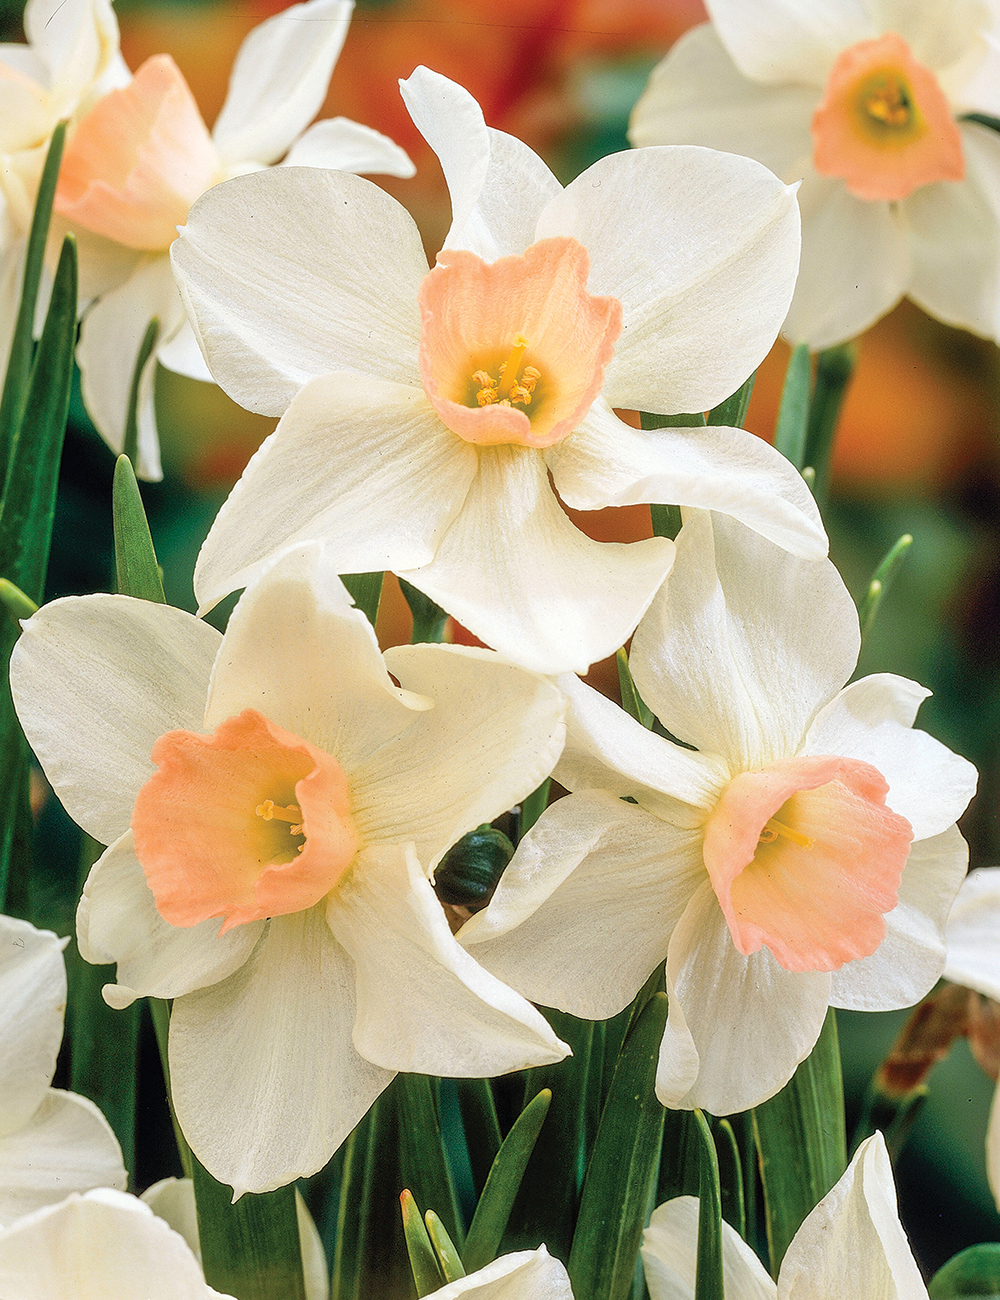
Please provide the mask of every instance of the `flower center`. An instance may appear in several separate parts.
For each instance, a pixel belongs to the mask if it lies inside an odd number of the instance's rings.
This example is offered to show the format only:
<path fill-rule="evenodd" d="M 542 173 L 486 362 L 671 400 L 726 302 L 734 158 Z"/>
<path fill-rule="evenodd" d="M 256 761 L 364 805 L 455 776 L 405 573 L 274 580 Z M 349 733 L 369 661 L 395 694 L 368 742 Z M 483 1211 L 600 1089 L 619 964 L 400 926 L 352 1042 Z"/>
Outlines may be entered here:
<path fill-rule="evenodd" d="M 755 772 L 742 773 L 729 783 L 705 828 L 704 861 L 737 950 L 748 956 L 765 945 L 787 971 L 835 970 L 848 961 L 872 954 L 885 936 L 884 915 L 896 906 L 901 876 L 913 834 L 908 822 L 884 806 L 888 786 L 878 770 L 865 763 L 840 757 L 810 757 L 782 761 Z"/>
<path fill-rule="evenodd" d="M 249 708 L 221 724 L 210 737 L 179 730 L 160 737 L 151 754 L 159 769 L 140 790 L 131 820 L 136 852 L 161 915 L 172 925 L 187 927 L 211 917 L 224 917 L 221 933 L 236 925 L 311 908 L 331 890 L 354 856 L 358 843 L 351 819 L 346 775 L 334 758 Z"/>
<path fill-rule="evenodd" d="M 857 44 L 844 51 L 834 64 L 823 99 L 813 115 L 814 162 L 818 172 L 843 178 L 849 190 L 861 199 L 899 201 L 923 185 L 944 180 L 959 180 L 964 176 L 964 158 L 959 130 L 936 76 L 913 57 L 905 41 L 895 33 L 887 33 L 878 39 Z"/>
<path fill-rule="evenodd" d="M 445 424 L 462 439 L 483 445 L 510 444 L 548 447 L 572 432 L 597 397 L 621 327 L 621 307 L 616 299 L 595 297 L 585 291 L 590 259 L 584 247 L 571 237 L 541 240 L 523 254 L 487 263 L 468 251 L 442 251 L 436 267 L 425 277 L 420 290 L 421 326 L 420 368 L 426 394 Z"/>

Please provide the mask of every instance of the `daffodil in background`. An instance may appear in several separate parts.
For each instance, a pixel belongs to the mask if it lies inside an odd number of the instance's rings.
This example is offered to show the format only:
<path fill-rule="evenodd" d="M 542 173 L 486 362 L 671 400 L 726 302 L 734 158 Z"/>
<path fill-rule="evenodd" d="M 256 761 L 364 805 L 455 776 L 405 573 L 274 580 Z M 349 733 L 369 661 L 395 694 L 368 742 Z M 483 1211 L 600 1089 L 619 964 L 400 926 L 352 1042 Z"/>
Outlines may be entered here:
<path fill-rule="evenodd" d="M 787 182 L 803 181 L 799 193 L 803 224 L 801 270 L 784 331 L 791 340 L 822 349 L 858 335 L 906 294 L 937 318 L 994 339 L 1000 338 L 1000 135 L 968 116 L 1000 117 L 1000 20 L 995 4 L 964 0 L 828 0 L 819 6 L 806 0 L 705 0 L 712 22 L 689 31 L 658 66 L 633 114 L 630 137 L 635 146 L 670 143 L 700 144 L 757 158 Z"/>

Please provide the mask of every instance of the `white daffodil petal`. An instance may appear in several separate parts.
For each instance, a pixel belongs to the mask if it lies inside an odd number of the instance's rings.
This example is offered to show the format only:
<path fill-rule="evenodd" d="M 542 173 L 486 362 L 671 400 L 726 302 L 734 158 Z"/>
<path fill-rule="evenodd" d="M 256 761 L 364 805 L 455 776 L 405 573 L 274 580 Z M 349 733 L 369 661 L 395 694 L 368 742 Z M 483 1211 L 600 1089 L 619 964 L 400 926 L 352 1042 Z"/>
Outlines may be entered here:
<path fill-rule="evenodd" d="M 419 315 L 416 296 L 428 268 L 417 228 L 405 210 L 376 185 L 349 174 L 310 167 L 279 167 L 241 176 L 208 190 L 194 205 L 170 253 L 186 310 L 216 382 L 246 409 L 281 416 L 298 389 L 317 376 L 344 367 L 398 382 L 418 384 Z M 371 257 L 358 256 L 361 248 L 377 250 Z"/>
<path fill-rule="evenodd" d="M 171 371 L 202 382 L 214 382 L 189 322 L 185 320 L 173 337 L 157 349 L 157 359 L 160 364 Z"/>
<path fill-rule="evenodd" d="M 70 1198 L 26 1217 L 0 1235 L 0 1294 L 13 1300 L 125 1300 L 211 1300 L 219 1294 L 206 1285 L 202 1271 L 183 1238 L 155 1216 L 141 1200 L 106 1187 Z"/>
<path fill-rule="evenodd" d="M 371 754 L 349 773 L 353 792 L 352 813 L 364 842 L 386 844 L 414 841 L 422 866 L 433 869 L 441 855 L 465 833 L 498 816 L 531 793 L 551 773 L 565 740 L 565 699 L 551 682 L 504 662 L 491 651 L 458 646 L 398 646 L 386 652 L 386 665 L 403 688 L 434 700 L 434 708 L 415 716 L 405 733 Z"/>
<path fill-rule="evenodd" d="M 415 717 L 433 704 L 397 687 L 390 677 L 369 620 L 354 607 L 325 550 L 316 543 L 286 551 L 243 596 L 231 616 L 213 671 L 204 728 L 212 729 L 249 706 L 257 709 L 273 722 L 335 756 L 350 773 L 371 753 L 377 752 L 412 724 Z"/>
<path fill-rule="evenodd" d="M 62 1038 L 67 986 L 62 950 L 65 944 L 53 932 L 38 930 L 28 922 L 0 915 L 0 1136 L 21 1130 L 43 1101 L 52 1079 Z"/>
<path fill-rule="evenodd" d="M 328 544 L 336 572 L 350 573 L 412 568 L 430 561 L 440 540 L 460 509 L 476 473 L 477 451 L 442 425 L 420 388 L 340 370 L 313 380 L 296 396 L 276 430 L 257 452 L 215 520 L 196 566 L 195 589 L 203 608 L 235 589 L 253 582 L 263 564 L 281 548 L 303 540 L 321 539 Z"/>
<path fill-rule="evenodd" d="M 243 41 L 232 68 L 226 100 L 213 128 L 213 140 L 223 161 L 228 164 L 255 162 L 269 165 L 280 158 L 322 107 L 332 71 L 344 43 L 353 9 L 353 0 L 311 0 L 283 9 L 253 29 Z"/>
<path fill-rule="evenodd" d="M 641 1253 L 651 1300 L 694 1300 L 696 1282 L 699 1205 L 697 1198 L 685 1196 L 673 1199 L 655 1209 L 643 1236 Z M 724 1292 L 727 1300 L 775 1300 L 776 1290 L 775 1284 L 753 1251 L 727 1222 L 722 1221 L 722 1253 Z"/>
<path fill-rule="evenodd" d="M 913 1006 L 931 989 L 944 972 L 950 978 L 945 962 L 948 913 L 967 868 L 968 846 L 954 825 L 943 833 L 913 844 L 902 876 L 898 905 L 886 916 L 887 936 L 870 957 L 849 962 L 832 975 L 831 1005 L 854 1010 L 881 1011 Z"/>
<path fill-rule="evenodd" d="M 811 157 L 813 144 L 808 124 L 819 97 L 818 89 L 801 85 L 771 86 L 747 79 L 738 69 L 711 24 L 703 24 L 686 32 L 672 47 L 666 58 L 653 70 L 648 83 L 633 112 L 629 132 L 631 143 L 637 147 L 662 144 L 688 144 L 714 148 L 756 159 L 787 183 L 799 180 L 804 173 L 801 163 Z"/>
<path fill-rule="evenodd" d="M 597 402 L 575 433 L 549 451 L 546 459 L 561 497 L 574 509 L 591 509 L 651 502 L 709 509 L 728 515 L 795 555 L 814 560 L 827 555 L 827 538 L 813 496 L 794 467 L 769 444 L 742 429 L 719 426 L 638 431 L 619 420 L 604 402 Z"/>
<path fill-rule="evenodd" d="M 603 1020 L 626 1008 L 652 971 L 665 960 L 669 935 L 704 874 L 700 831 L 681 831 L 603 791 L 594 790 L 559 799 L 522 840 L 487 909 L 473 917 L 460 931 L 459 939 L 483 966 L 531 1000 L 588 1019 Z"/>
<path fill-rule="evenodd" d="M 45 1206 L 62 1200 L 71 1193 L 85 1191 L 95 1187 L 114 1187 L 124 1191 L 127 1183 L 120 1147 L 109 1125 L 96 1105 L 76 1094 L 50 1089 L 28 1124 L 16 1132 L 0 1138 L 0 1227 L 7 1227 L 16 1220 Z"/>
<path fill-rule="evenodd" d="M 605 377 L 604 396 L 611 405 L 667 414 L 710 409 L 734 392 L 766 355 L 774 341 L 791 301 L 799 258 L 799 215 L 794 192 L 756 161 L 691 146 L 660 146 L 607 156 L 591 166 L 544 207 L 535 237 L 573 236 L 587 248 L 591 261 L 588 291 L 617 298 L 622 303 L 623 329 Z"/>
<path fill-rule="evenodd" d="M 166 255 L 154 254 L 144 261 L 126 282 L 104 295 L 83 317 L 77 354 L 84 402 L 97 430 L 115 453 L 122 452 L 133 374 L 146 330 L 154 316 L 160 323 L 160 338 L 169 338 L 182 323 L 183 312 Z M 136 472 L 144 479 L 157 480 L 162 477 L 155 417 L 153 385 L 155 370 L 155 348 L 140 379 L 137 413 L 139 453 Z"/>
<path fill-rule="evenodd" d="M 710 882 L 705 881 L 693 896 L 671 935 L 666 968 L 671 1020 L 676 1018 L 681 1031 L 675 1040 L 680 1051 L 679 1070 L 671 1059 L 675 1041 L 669 1018 L 661 1050 L 655 1091 L 663 1104 L 676 1108 L 701 1107 L 719 1116 L 739 1112 L 760 1104 L 781 1089 L 814 1046 L 824 1021 L 830 999 L 830 975 L 821 972 L 791 973 L 781 968 L 766 948 L 746 958 L 736 949 Z M 696 1050 L 699 1070 L 695 1081 L 683 1089 L 690 1067 L 690 1044 Z"/>
<path fill-rule="evenodd" d="M 320 906 L 300 913 L 273 918 L 251 958 L 226 981 L 175 1000 L 171 1018 L 169 1053 L 173 1097 L 181 1127 L 197 1156 L 216 1179 L 234 1187 L 234 1193 L 269 1191 L 322 1168 L 391 1080 L 392 1074 L 361 1058 L 352 1046 L 351 1031 L 355 1016 L 354 974 L 349 958 L 330 933 Z"/>
<path fill-rule="evenodd" d="M 852 673 L 859 652 L 860 634 L 856 608 L 834 565 L 826 560 L 801 560 L 721 514 L 685 511 L 685 524 L 677 538 L 678 558 L 669 579 L 638 628 L 632 644 L 630 667 L 641 696 L 670 733 L 706 752 L 722 755 L 737 770 L 755 769 L 797 752 L 815 712 Z"/>
<path fill-rule="evenodd" d="M 960 124 L 966 173 L 962 181 L 944 181 L 918 188 L 902 205 L 907 241 L 914 265 L 908 291 L 913 300 L 940 320 L 994 338 L 1000 328 L 997 304 L 1000 293 L 1000 244 L 996 234 L 1000 216 L 1000 141 L 995 131 L 971 122 Z"/>
<path fill-rule="evenodd" d="M 942 833 L 959 818 L 975 792 L 978 777 L 974 766 L 923 731 L 911 729 L 918 705 L 931 693 L 918 684 L 891 674 L 876 674 L 862 679 L 844 688 L 817 714 L 806 737 L 802 752 L 815 755 L 835 754 L 862 760 L 877 768 L 889 784 L 886 804 L 911 823 L 916 841 Z"/>
<path fill-rule="evenodd" d="M 737 0 L 707 0 L 707 8 L 722 40 L 745 75 L 761 82 L 791 81 L 811 85 L 823 85 L 830 68 L 840 51 L 847 46 L 880 35 L 870 5 L 864 0 L 826 0 L 821 6 L 797 0 L 757 0 L 751 11 Z"/>
<path fill-rule="evenodd" d="M 574 675 L 563 674 L 558 683 L 571 702 L 567 720 L 567 743 L 553 775 L 567 790 L 602 789 L 624 798 L 631 798 L 650 811 L 680 827 L 693 827 L 703 824 L 705 812 L 713 808 L 730 775 L 727 766 L 712 756 L 685 749 L 646 729 L 623 710 Z"/>
<path fill-rule="evenodd" d="M 997 937 L 1000 933 L 1000 868 L 983 868 L 972 871 L 962 882 L 946 923 L 947 958 L 944 973 L 947 979 L 957 984 L 974 989 L 988 997 L 1000 1002 L 1000 948 Z"/>
<path fill-rule="evenodd" d="M 25 6 L 24 27 L 27 40 L 48 69 L 47 81 L 57 105 L 74 106 L 79 93 L 102 74 L 118 51 L 119 39 L 117 20 L 109 0 L 35 0 Z"/>
<path fill-rule="evenodd" d="M 120 1007 L 143 995 L 172 999 L 223 980 L 247 960 L 264 927 L 261 921 L 236 927 L 220 936 L 220 918 L 211 918 L 189 928 L 170 925 L 161 917 L 135 854 L 130 830 L 106 850 L 88 875 L 77 913 L 77 935 L 82 956 L 95 964 L 117 963 L 118 992 L 112 995 L 112 1005 Z"/>
<path fill-rule="evenodd" d="M 479 104 L 464 88 L 421 65 L 399 87 L 411 118 L 438 156 L 450 190 L 453 220 L 442 247 L 449 249 L 466 249 L 491 262 L 502 256 L 522 253 L 535 239 L 535 220 L 547 200 L 561 190 L 558 182 L 541 159 L 522 141 L 487 127 Z"/>
<path fill-rule="evenodd" d="M 459 1300 L 462 1296 L 470 1300 L 573 1300 L 571 1285 L 564 1265 L 558 1260 L 551 1257 L 543 1244 L 534 1252 L 518 1252 L 500 1257 L 476 1272 L 459 1279 L 430 1294 L 426 1300 Z"/>
<path fill-rule="evenodd" d="M 396 571 L 442 606 L 472 632 L 513 662 L 538 672 L 586 671 L 591 663 L 614 652 L 627 639 L 670 568 L 675 549 L 665 538 L 626 544 L 593 542 L 576 528 L 561 509 L 550 486 L 543 456 L 533 448 L 506 445 L 479 448 L 479 470 L 461 511 L 442 540 L 433 561 L 420 569 Z"/>
<path fill-rule="evenodd" d="M 11 657 L 11 687 L 20 722 L 51 784 L 74 820 L 100 843 L 111 844 L 128 828 L 136 794 L 153 772 L 150 751 L 157 737 L 174 728 L 200 729 L 207 685 L 221 636 L 213 627 L 176 608 L 123 596 L 97 595 L 59 599 L 46 605 L 27 622 Z"/>
<path fill-rule="evenodd" d="M 908 289 L 912 274 L 912 261 L 900 205 L 859 199 L 851 194 L 839 178 L 818 175 L 810 168 L 798 193 L 802 222 L 802 252 L 795 294 L 781 333 L 795 343 L 806 342 L 814 349 L 827 348 L 855 337 L 888 311 Z"/>
<path fill-rule="evenodd" d="M 338 117 L 314 123 L 292 146 L 284 162 L 285 166 L 310 166 L 361 174 L 380 174 L 407 178 L 414 175 L 415 167 L 404 150 L 388 137 L 368 127 L 344 117 Z"/>
<path fill-rule="evenodd" d="M 980 0 L 950 0 L 943 4 L 915 3 L 911 0 L 875 0 L 871 7 L 882 30 L 899 33 L 907 43 L 915 59 L 936 71 L 948 69 L 971 52 L 975 52 L 984 23 L 984 7 Z"/>
<path fill-rule="evenodd" d="M 410 845 L 363 848 L 346 877 L 328 899 L 327 914 L 331 930 L 353 959 L 357 980 L 357 1013 L 353 1034 L 354 1045 L 364 1058 L 388 1069 L 455 1077 L 484 1077 L 561 1060 L 568 1051 L 538 1012 L 528 1002 L 483 969 L 454 939 L 441 907 Z"/>
<path fill-rule="evenodd" d="M 888 1300 L 926 1300 L 927 1292 L 899 1221 L 891 1167 L 881 1132 L 861 1144 L 845 1174 L 804 1221 L 788 1248 L 779 1270 L 778 1300 L 856 1300 L 857 1296 L 884 1297 Z"/>

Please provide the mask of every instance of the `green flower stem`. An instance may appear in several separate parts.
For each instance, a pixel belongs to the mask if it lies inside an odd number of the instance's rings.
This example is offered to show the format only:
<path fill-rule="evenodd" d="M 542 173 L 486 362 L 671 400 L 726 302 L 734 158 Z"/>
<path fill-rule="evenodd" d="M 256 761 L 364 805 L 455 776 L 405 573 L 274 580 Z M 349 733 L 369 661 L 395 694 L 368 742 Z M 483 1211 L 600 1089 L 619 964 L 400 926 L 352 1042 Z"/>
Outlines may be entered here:
<path fill-rule="evenodd" d="M 870 582 L 859 612 L 862 638 L 867 637 L 875 621 L 882 601 L 887 593 L 908 553 L 913 541 L 912 534 L 903 534 L 886 554 L 876 569 Z"/>
<path fill-rule="evenodd" d="M 743 427 L 756 376 L 755 370 L 735 393 L 711 410 L 708 414 L 706 422 L 709 426 Z"/>
<path fill-rule="evenodd" d="M 159 331 L 159 320 L 155 317 L 150 320 L 141 343 L 134 368 L 130 386 L 123 444 L 123 453 L 134 466 L 138 455 L 138 416 L 139 394 L 143 370 L 153 353 Z"/>
<path fill-rule="evenodd" d="M 808 345 L 803 343 L 794 349 L 790 358 L 785 377 L 775 432 L 774 445 L 800 472 L 805 463 L 812 380 L 812 365 Z"/>
<path fill-rule="evenodd" d="M 699 1211 L 695 1300 L 724 1300 L 723 1281 L 722 1229 L 720 1177 L 716 1147 L 706 1116 L 699 1110 L 694 1110 L 693 1116 L 700 1147 Z"/>
<path fill-rule="evenodd" d="M 837 425 L 843 400 L 855 367 L 857 354 L 854 344 L 847 343 L 821 351 L 817 356 L 815 383 L 809 417 L 803 466 L 814 470 L 815 479 L 810 485 L 817 501 L 821 508 L 825 505 L 828 493 L 830 465 Z"/>

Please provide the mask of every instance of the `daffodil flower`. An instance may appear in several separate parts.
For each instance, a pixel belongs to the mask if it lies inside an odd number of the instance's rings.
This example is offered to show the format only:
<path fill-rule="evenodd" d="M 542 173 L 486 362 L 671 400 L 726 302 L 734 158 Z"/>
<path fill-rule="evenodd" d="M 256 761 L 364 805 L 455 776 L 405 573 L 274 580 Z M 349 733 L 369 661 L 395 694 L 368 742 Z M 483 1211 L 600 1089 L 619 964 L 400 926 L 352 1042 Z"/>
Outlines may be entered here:
<path fill-rule="evenodd" d="M 1000 117 L 1000 30 L 995 6 L 962 0 L 828 0 L 820 6 L 804 0 L 705 0 L 712 23 L 694 28 L 677 43 L 654 73 L 633 115 L 630 137 L 634 145 L 686 143 L 725 149 L 760 160 L 786 181 L 801 181 L 802 266 L 784 332 L 793 340 L 824 348 L 859 334 L 906 294 L 935 317 L 989 337 L 1000 338 L 1000 139 L 992 129 L 964 118 L 971 113 Z"/>
<path fill-rule="evenodd" d="M 721 515 L 690 511 L 678 538 L 678 562 L 633 639 L 630 662 L 639 693 L 676 742 L 646 729 L 607 699 L 570 676 L 560 679 L 571 700 L 567 745 L 554 776 L 573 793 L 550 807 L 518 848 L 488 908 L 468 921 L 458 936 L 485 966 L 530 998 L 592 1020 L 612 1016 L 628 1004 L 649 974 L 665 959 L 670 1010 L 655 1080 L 663 1104 L 726 1115 L 757 1105 L 782 1087 L 816 1042 L 829 1006 L 880 1011 L 914 1004 L 944 970 L 944 921 L 965 869 L 967 848 L 954 825 L 975 789 L 975 769 L 912 724 L 925 689 L 889 673 L 868 677 L 837 691 L 854 670 L 860 645 L 857 611 L 832 563 L 799 560 Z"/>
<path fill-rule="evenodd" d="M 74 124 L 64 155 L 54 209 L 72 228 L 91 237 L 81 248 L 84 296 L 99 298 L 84 317 L 78 351 L 85 405 L 101 434 L 116 452 L 122 450 L 130 388 L 143 337 L 152 317 L 159 320 L 157 344 L 142 373 L 139 397 L 139 474 L 150 479 L 161 477 L 152 387 L 156 360 L 175 372 L 210 381 L 173 282 L 168 251 L 193 202 L 209 188 L 230 177 L 265 168 L 283 158 L 286 164 L 410 175 L 414 168 L 403 151 L 380 133 L 343 118 L 322 121 L 305 130 L 321 105 L 350 21 L 354 0 L 307 0 L 270 17 L 246 36 L 234 63 L 227 99 L 210 134 L 182 74 L 168 54 L 151 57 L 119 86 L 103 96 Z"/>
<path fill-rule="evenodd" d="M 499 1258 L 484 1267 L 429 1294 L 426 1300 L 496 1300 L 574 1300 L 568 1275 L 563 1264 L 549 1255 L 543 1244 L 537 1250 L 512 1253 Z"/>
<path fill-rule="evenodd" d="M 484 651 L 457 647 L 401 647 L 381 658 L 371 629 L 315 544 L 286 553 L 239 602 L 224 635 L 180 610 L 125 597 L 100 595 L 53 601 L 27 622 L 12 659 L 11 678 L 19 717 L 49 779 L 75 820 L 108 848 L 87 880 L 78 912 L 78 941 L 87 961 L 117 964 L 117 984 L 105 987 L 105 1000 L 119 1008 L 144 995 L 173 999 L 169 1052 L 173 1100 L 183 1132 L 207 1169 L 238 1192 L 269 1190 L 322 1167 L 398 1070 L 450 1076 L 488 1076 L 560 1059 L 567 1051 L 535 1009 L 479 966 L 454 939 L 429 879 L 438 860 L 461 835 L 523 799 L 551 770 L 563 743 L 565 702 L 555 686 Z"/>
<path fill-rule="evenodd" d="M 486 126 L 476 100 L 453 82 L 420 67 L 402 86 L 410 115 L 440 158 L 451 191 L 453 222 L 436 266 L 429 271 L 416 227 L 403 208 L 376 186 L 347 175 L 288 169 L 241 178 L 199 200 L 171 254 L 190 317 L 216 381 L 246 408 L 284 416 L 221 510 L 199 558 L 195 586 L 203 608 L 248 582 L 279 546 L 314 536 L 328 540 L 339 573 L 394 569 L 509 659 L 538 671 L 582 670 L 624 643 L 671 565 L 674 547 L 665 539 L 600 545 L 578 532 L 559 504 L 585 510 L 649 501 L 686 503 L 726 511 L 799 554 L 821 556 L 826 544 L 815 506 L 800 479 L 773 449 L 740 429 L 633 429 L 615 417 L 612 406 L 666 413 L 705 410 L 735 390 L 767 351 L 790 299 L 797 261 L 798 233 L 793 192 L 756 164 L 695 149 L 651 149 L 604 157 L 564 189 L 530 148 Z"/>
<path fill-rule="evenodd" d="M 899 1220 L 892 1171 L 882 1134 L 878 1133 L 862 1143 L 844 1175 L 803 1221 L 782 1260 L 776 1281 L 771 1278 L 752 1249 L 727 1222 L 721 1223 L 725 1300 L 855 1300 L 859 1297 L 885 1296 L 900 1300 L 927 1300 L 927 1291 Z M 641 1251 L 651 1300 L 693 1300 L 696 1291 L 698 1199 L 683 1196 L 667 1202 L 654 1211 L 644 1235 Z"/>
<path fill-rule="evenodd" d="M 125 1187 L 127 1178 L 119 1145 L 101 1111 L 88 1098 L 50 1087 L 62 1038 L 67 986 L 62 950 L 67 941 L 20 920 L 0 915 L 0 1228 L 73 1193 L 99 1186 Z"/>

